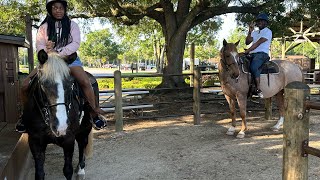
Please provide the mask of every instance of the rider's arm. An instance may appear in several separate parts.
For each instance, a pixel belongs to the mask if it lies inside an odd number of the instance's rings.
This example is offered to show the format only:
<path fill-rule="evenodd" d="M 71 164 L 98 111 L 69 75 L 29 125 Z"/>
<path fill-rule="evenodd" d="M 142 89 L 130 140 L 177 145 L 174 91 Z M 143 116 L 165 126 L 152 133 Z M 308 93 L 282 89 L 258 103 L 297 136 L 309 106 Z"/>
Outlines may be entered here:
<path fill-rule="evenodd" d="M 68 56 L 74 53 L 79 49 L 81 40 L 80 35 L 80 30 L 78 24 L 73 21 L 71 21 L 71 28 L 70 32 L 72 39 L 71 43 L 70 43 L 64 47 L 60 50 L 59 55 L 64 56 Z"/>
<path fill-rule="evenodd" d="M 254 27 L 255 23 L 251 23 L 249 26 L 249 29 L 248 34 L 246 38 L 246 42 L 245 40 L 246 45 L 248 45 L 253 41 L 252 32 L 254 29 Z"/>
<path fill-rule="evenodd" d="M 251 35 L 252 32 L 249 31 L 247 36 L 246 39 L 245 44 L 248 45 L 253 41 L 253 37 Z"/>
<path fill-rule="evenodd" d="M 251 45 L 253 46 L 249 46 L 251 47 L 246 50 L 245 51 L 244 53 L 246 54 L 254 50 L 255 49 L 261 44 L 267 41 L 267 38 L 261 37 L 258 41 L 253 44 Z"/>

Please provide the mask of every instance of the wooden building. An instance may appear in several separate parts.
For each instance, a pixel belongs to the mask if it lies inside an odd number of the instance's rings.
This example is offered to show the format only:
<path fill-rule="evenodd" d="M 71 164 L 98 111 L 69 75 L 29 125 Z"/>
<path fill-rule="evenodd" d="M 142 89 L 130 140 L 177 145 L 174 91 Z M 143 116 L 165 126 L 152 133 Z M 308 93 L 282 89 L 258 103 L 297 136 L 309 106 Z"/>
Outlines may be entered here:
<path fill-rule="evenodd" d="M 18 76 L 19 66 L 18 51 L 18 47 L 23 47 L 30 48 L 29 42 L 25 38 L 21 37 L 2 35 L 0 35 L 0 123 L 16 123 L 19 115 L 19 111 L 18 106 L 20 102 L 19 97 L 19 81 Z"/>

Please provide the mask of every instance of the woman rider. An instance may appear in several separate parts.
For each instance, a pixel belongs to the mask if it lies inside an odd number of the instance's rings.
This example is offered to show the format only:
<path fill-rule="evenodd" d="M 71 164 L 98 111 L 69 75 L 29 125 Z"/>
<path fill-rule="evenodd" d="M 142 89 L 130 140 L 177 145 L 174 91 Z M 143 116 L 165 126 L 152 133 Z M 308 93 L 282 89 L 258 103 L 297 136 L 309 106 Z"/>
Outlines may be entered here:
<path fill-rule="evenodd" d="M 47 53 L 51 51 L 55 51 L 62 57 L 68 61 L 71 74 L 77 81 L 80 85 L 88 102 L 92 109 L 91 115 L 93 119 L 94 125 L 96 129 L 101 129 L 106 125 L 105 121 L 99 119 L 98 115 L 105 113 L 95 104 L 95 97 L 90 81 L 83 68 L 80 60 L 76 52 L 80 45 L 80 31 L 79 27 L 77 23 L 69 19 L 66 12 L 67 10 L 67 0 L 47 0 L 46 7 L 48 13 L 47 16 L 39 28 L 36 38 L 36 48 L 38 55 L 38 60 L 42 65 L 47 59 Z M 22 87 L 22 101 L 26 102 L 25 98 L 27 93 L 30 79 L 36 74 L 37 70 L 35 69 L 30 73 L 24 81 Z M 17 131 L 21 132 L 25 132 L 25 128 L 23 120 L 19 120 L 16 127 Z"/>

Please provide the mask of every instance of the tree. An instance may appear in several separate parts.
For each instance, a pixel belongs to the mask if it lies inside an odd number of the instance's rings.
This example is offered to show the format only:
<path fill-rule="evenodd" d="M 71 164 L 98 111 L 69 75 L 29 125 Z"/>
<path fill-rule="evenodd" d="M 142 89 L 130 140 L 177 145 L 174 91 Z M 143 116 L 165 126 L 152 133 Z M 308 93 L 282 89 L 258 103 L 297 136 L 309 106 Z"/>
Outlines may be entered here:
<path fill-rule="evenodd" d="M 112 34 L 106 29 L 102 29 L 104 30 L 100 30 L 88 33 L 86 37 L 86 41 L 82 42 L 80 48 L 81 55 L 84 61 L 86 61 L 92 64 L 98 59 L 100 60 L 97 65 L 100 66 L 108 61 L 113 61 L 117 60 L 117 56 L 121 51 L 120 46 L 116 43 L 114 41 L 112 37 Z"/>
<path fill-rule="evenodd" d="M 245 45 L 245 39 L 247 35 L 247 29 L 245 29 L 242 27 L 238 27 L 232 31 L 231 34 L 228 39 L 227 42 L 232 42 L 234 43 L 238 41 L 239 39 L 240 41 L 240 42 L 238 46 L 238 50 L 239 52 L 243 52 L 246 47 L 247 49 L 247 45 Z"/>
<path fill-rule="evenodd" d="M 0 34 L 12 35 L 25 36 L 25 17 L 28 13 L 29 14 L 31 15 L 33 20 L 38 20 L 40 15 L 42 11 L 41 6 L 41 2 L 38 1 L 40 0 L 23 0 L 25 1 L 17 0 L 1 0 L 0 3 Z"/>
<path fill-rule="evenodd" d="M 190 30 L 200 24 L 211 22 L 212 23 L 217 23 L 219 15 L 230 13 L 244 13 L 257 14 L 263 10 L 267 11 L 271 13 L 276 13 L 280 14 L 285 11 L 285 7 L 284 1 L 259 1 L 253 0 L 244 2 L 237 0 L 217 1 L 201 0 L 194 1 L 190 0 L 157 0 L 139 1 L 125 0 L 121 1 L 115 0 L 108 0 L 104 1 L 96 0 L 80 0 L 82 11 L 89 13 L 81 13 L 74 16 L 87 18 L 94 17 L 108 17 L 115 22 L 120 22 L 127 25 L 131 25 L 139 23 L 139 21 L 146 17 L 150 18 L 160 24 L 165 40 L 167 62 L 167 66 L 165 68 L 165 73 L 170 74 L 182 73 L 182 62 L 187 35 Z M 162 85 L 166 87 L 175 87 L 184 85 L 183 77 L 176 76 L 174 77 L 165 77 L 163 80 Z"/>

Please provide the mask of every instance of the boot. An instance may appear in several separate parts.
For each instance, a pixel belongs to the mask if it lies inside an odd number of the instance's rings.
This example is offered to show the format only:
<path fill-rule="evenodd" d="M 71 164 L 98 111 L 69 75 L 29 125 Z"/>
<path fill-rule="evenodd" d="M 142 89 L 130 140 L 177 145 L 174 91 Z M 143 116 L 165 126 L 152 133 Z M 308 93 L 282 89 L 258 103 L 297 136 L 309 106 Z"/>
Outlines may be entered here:
<path fill-rule="evenodd" d="M 16 131 L 20 133 L 25 133 L 26 132 L 26 128 L 22 118 L 22 116 L 20 116 L 16 125 Z"/>
<path fill-rule="evenodd" d="M 263 98 L 263 96 L 262 92 L 260 88 L 260 77 L 256 77 L 255 79 L 256 87 L 256 93 L 259 98 Z"/>
<path fill-rule="evenodd" d="M 101 111 L 103 111 L 99 108 L 94 109 L 96 110 L 92 110 L 91 115 L 94 129 L 99 130 L 100 130 L 106 127 L 107 126 L 107 122 L 104 118 L 104 117 L 98 114 L 102 114 Z"/>

